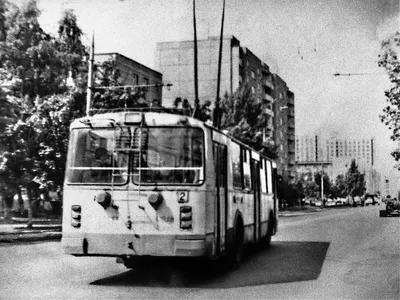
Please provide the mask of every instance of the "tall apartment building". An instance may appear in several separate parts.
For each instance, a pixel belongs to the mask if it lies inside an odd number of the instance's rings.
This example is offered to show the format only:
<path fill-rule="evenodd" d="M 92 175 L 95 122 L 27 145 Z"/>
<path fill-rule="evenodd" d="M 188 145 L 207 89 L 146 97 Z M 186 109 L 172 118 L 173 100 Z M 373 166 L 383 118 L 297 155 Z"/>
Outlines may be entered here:
<path fill-rule="evenodd" d="M 274 127 L 273 138 L 274 142 L 277 147 L 279 155 L 277 161 L 278 166 L 282 164 L 282 167 L 287 166 L 287 169 L 283 168 L 284 171 L 281 175 L 290 182 L 294 181 L 296 177 L 295 156 L 295 122 L 294 99 L 294 94 L 289 89 L 285 81 L 276 74 L 273 75 L 274 91 L 274 95 L 273 108 L 275 117 L 274 118 Z"/>
<path fill-rule="evenodd" d="M 322 161 L 327 162 L 332 162 L 336 160 L 342 160 L 355 159 L 358 165 L 367 167 L 368 166 L 374 166 L 374 139 L 345 139 L 329 136 L 328 138 L 321 135 L 312 135 L 308 136 L 296 136 L 296 162 L 303 162 L 311 161 L 320 162 Z"/>
<path fill-rule="evenodd" d="M 316 133 L 316 135 L 300 136 L 296 136 L 296 160 L 297 170 L 299 174 L 309 172 L 316 172 L 322 169 L 327 173 L 331 180 L 335 180 L 338 175 L 345 174 L 349 167 L 352 159 L 354 159 L 358 166 L 359 170 L 365 174 L 367 191 L 375 192 L 380 189 L 380 182 L 381 178 L 379 173 L 374 169 L 375 149 L 374 139 L 346 139 L 335 136 L 324 136 Z"/>
<path fill-rule="evenodd" d="M 123 85 L 142 85 L 161 84 L 163 80 L 163 75 L 159 72 L 147 67 L 143 65 L 138 62 L 118 53 L 99 53 L 94 55 L 95 64 L 100 64 L 106 61 L 109 61 L 113 63 L 116 70 L 118 70 L 120 75 L 118 79 L 118 84 Z M 162 87 L 156 87 L 158 88 L 151 87 L 146 94 L 146 99 L 144 99 L 149 105 L 153 99 L 158 99 L 162 104 L 162 98 L 163 92 Z"/>
<path fill-rule="evenodd" d="M 247 48 L 240 45 L 240 41 L 233 36 L 223 36 L 223 43 L 221 69 L 220 94 L 221 98 L 225 93 L 232 94 L 245 83 L 249 84 L 254 95 L 261 102 L 266 113 L 271 116 L 270 120 L 265 129 L 265 138 L 270 140 L 278 146 L 278 172 L 289 180 L 295 180 L 294 136 L 295 132 L 294 123 L 294 95 L 289 89 L 283 79 L 269 71 L 269 67 Z M 191 41 L 167 42 L 158 43 L 156 57 L 158 68 L 163 75 L 165 81 L 174 84 L 170 91 L 164 91 L 164 106 L 172 106 L 174 99 L 178 97 L 185 98 L 193 105 L 194 101 L 194 43 Z M 197 41 L 198 53 L 198 83 L 200 104 L 209 99 L 213 102 L 216 98 L 220 37 L 210 37 L 206 39 Z"/>

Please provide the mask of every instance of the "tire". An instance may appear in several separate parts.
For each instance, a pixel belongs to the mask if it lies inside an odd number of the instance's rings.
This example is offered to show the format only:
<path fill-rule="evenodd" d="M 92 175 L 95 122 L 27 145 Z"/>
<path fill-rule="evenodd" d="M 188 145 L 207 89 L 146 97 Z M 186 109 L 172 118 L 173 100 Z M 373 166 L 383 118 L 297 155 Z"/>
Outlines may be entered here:
<path fill-rule="evenodd" d="M 244 232 L 242 222 L 239 221 L 235 227 L 234 232 L 234 239 L 232 245 L 232 246 L 227 257 L 227 267 L 232 270 L 235 270 L 239 268 L 242 260 L 243 252 L 243 234 Z"/>
<path fill-rule="evenodd" d="M 270 214 L 268 222 L 267 233 L 267 235 L 266 236 L 262 238 L 261 243 L 262 248 L 264 248 L 265 249 L 270 247 L 271 243 L 271 241 L 273 233 L 273 216 L 274 215 Z"/>

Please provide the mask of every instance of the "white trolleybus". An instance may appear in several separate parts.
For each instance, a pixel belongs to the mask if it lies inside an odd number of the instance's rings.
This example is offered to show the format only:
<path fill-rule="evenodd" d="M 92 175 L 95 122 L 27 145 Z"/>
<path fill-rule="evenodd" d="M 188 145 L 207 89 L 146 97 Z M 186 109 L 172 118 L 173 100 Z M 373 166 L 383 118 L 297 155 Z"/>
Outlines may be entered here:
<path fill-rule="evenodd" d="M 125 111 L 98 114 L 78 119 L 71 124 L 64 193 L 62 235 L 62 245 L 65 253 L 82 256 L 112 256 L 129 268 L 148 258 L 161 257 L 202 257 L 208 259 L 226 257 L 231 266 L 237 267 L 241 259 L 243 245 L 260 242 L 268 244 L 277 230 L 278 210 L 275 179 L 276 175 L 276 166 L 274 162 L 217 129 L 197 119 L 181 115 L 162 112 Z"/>

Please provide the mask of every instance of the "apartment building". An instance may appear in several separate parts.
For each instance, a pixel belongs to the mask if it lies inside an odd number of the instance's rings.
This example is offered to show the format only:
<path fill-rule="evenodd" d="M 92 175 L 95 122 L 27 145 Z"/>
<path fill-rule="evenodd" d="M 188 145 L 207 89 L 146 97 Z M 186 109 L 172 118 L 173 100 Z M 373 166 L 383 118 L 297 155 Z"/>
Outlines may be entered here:
<path fill-rule="evenodd" d="M 121 54 L 117 53 L 98 53 L 94 55 L 95 64 L 98 65 L 106 61 L 112 62 L 115 68 L 115 69 L 119 71 L 118 84 L 121 85 L 151 85 L 156 84 L 161 85 L 163 81 L 163 76 L 161 73 L 143 65 L 138 62 L 131 59 Z M 145 101 L 149 104 L 151 103 L 153 99 L 158 99 L 162 105 L 163 87 L 159 87 L 149 87 L 147 92 Z"/>
<path fill-rule="evenodd" d="M 278 155 L 277 164 L 282 166 L 283 172 L 280 174 L 289 182 L 294 182 L 296 177 L 295 156 L 295 118 L 294 95 L 287 86 L 286 82 L 275 73 L 273 77 L 274 88 L 273 92 L 274 98 L 273 104 L 274 118 L 274 125 L 273 138 L 274 142 L 277 147 Z"/>
<path fill-rule="evenodd" d="M 316 135 L 297 136 L 295 141 L 296 153 L 296 158 L 297 172 L 300 174 L 306 172 L 318 172 L 323 169 L 327 174 L 331 180 L 335 180 L 338 175 L 345 174 L 349 167 L 352 160 L 355 160 L 360 171 L 365 174 L 367 191 L 375 192 L 376 190 L 380 190 L 381 182 L 380 174 L 375 169 L 374 163 L 375 157 L 375 141 L 373 138 L 367 139 L 350 139 L 342 138 L 336 135 L 328 135 L 314 134 Z"/>
<path fill-rule="evenodd" d="M 252 92 L 263 105 L 263 109 L 271 117 L 265 129 L 264 138 L 277 145 L 278 157 L 276 161 L 278 165 L 278 172 L 290 181 L 295 180 L 295 152 L 294 139 L 295 133 L 294 110 L 294 95 L 287 86 L 284 80 L 270 71 L 269 66 L 258 57 L 248 48 L 241 46 L 240 41 L 235 37 L 231 35 L 222 37 L 223 45 L 221 67 L 220 97 L 227 93 L 232 94 L 245 83 L 250 85 Z M 164 107 L 172 106 L 175 98 L 179 97 L 188 99 L 190 104 L 194 105 L 195 94 L 194 89 L 194 43 L 191 41 L 165 42 L 158 43 L 156 54 L 157 68 L 163 75 L 165 82 L 171 82 L 173 86 L 170 91 L 164 91 Z M 197 42 L 198 54 L 198 79 L 199 99 L 201 104 L 208 99 L 214 102 L 216 98 L 220 37 L 211 37 Z"/>
<path fill-rule="evenodd" d="M 318 162 L 332 162 L 336 160 L 342 160 L 346 161 L 349 159 L 355 159 L 359 166 L 374 166 L 374 139 L 345 139 L 338 137 L 318 135 L 296 136 L 296 162 L 303 162 L 311 161 Z"/>

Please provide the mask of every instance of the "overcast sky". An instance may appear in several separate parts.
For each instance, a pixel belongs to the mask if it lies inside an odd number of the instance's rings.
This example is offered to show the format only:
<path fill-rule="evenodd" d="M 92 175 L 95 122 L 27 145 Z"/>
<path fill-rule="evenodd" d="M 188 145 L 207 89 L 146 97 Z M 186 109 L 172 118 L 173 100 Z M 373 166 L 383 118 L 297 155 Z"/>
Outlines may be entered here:
<path fill-rule="evenodd" d="M 350 138 L 375 138 L 378 145 L 377 161 L 384 175 L 388 174 L 395 162 L 388 154 L 394 146 L 389 139 L 390 133 L 378 119 L 385 104 L 384 91 L 390 84 L 383 70 L 377 67 L 380 42 L 383 38 L 399 29 L 399 0 L 226 0 L 225 34 L 235 36 L 246 47 L 266 62 L 288 85 L 295 95 L 296 113 L 296 134 L 307 134 L 317 132 L 337 132 L 340 136 Z M 42 13 L 40 20 L 45 30 L 56 33 L 62 9 L 73 8 L 78 17 L 78 22 L 85 34 L 84 43 L 89 43 L 89 38 L 94 30 L 96 52 L 118 52 L 152 68 L 157 68 L 154 62 L 156 42 L 193 39 L 192 0 L 71 0 L 67 1 L 37 0 Z M 199 39 L 219 35 L 223 0 L 196 0 Z M 333 76 L 334 73 L 355 73 L 364 75 L 344 76 Z"/>

